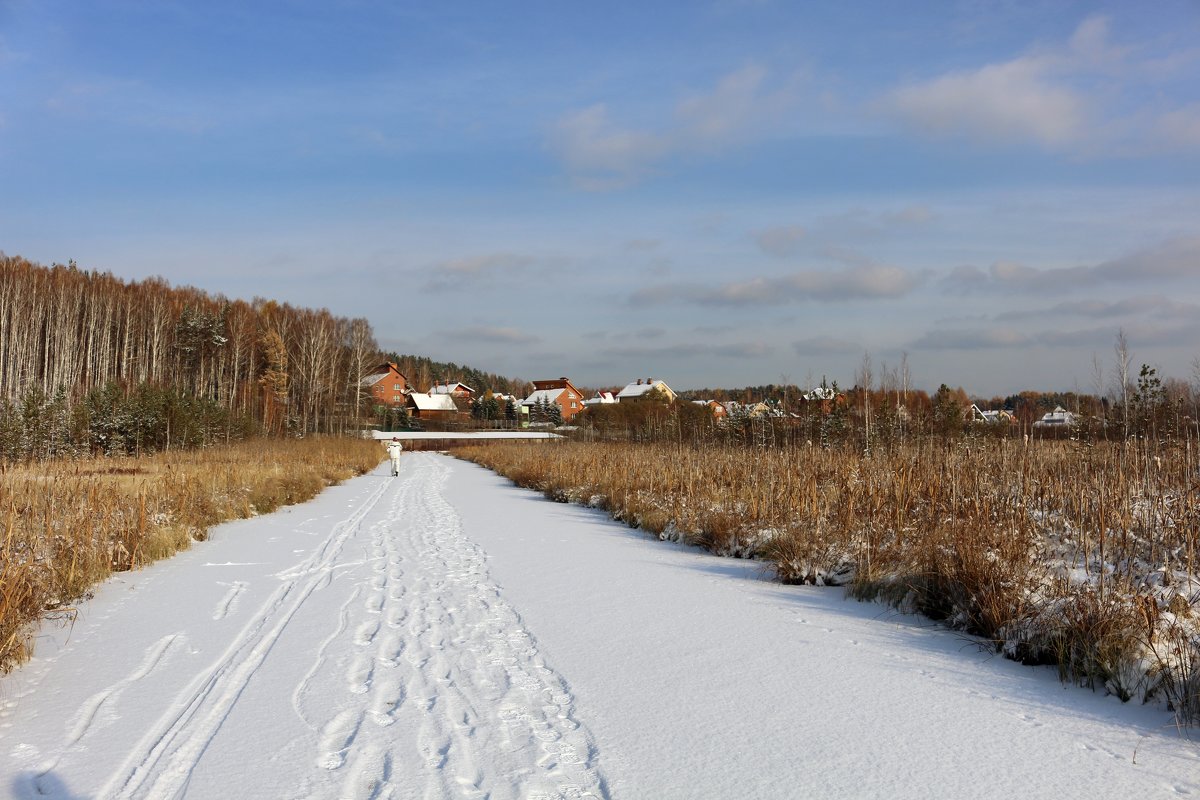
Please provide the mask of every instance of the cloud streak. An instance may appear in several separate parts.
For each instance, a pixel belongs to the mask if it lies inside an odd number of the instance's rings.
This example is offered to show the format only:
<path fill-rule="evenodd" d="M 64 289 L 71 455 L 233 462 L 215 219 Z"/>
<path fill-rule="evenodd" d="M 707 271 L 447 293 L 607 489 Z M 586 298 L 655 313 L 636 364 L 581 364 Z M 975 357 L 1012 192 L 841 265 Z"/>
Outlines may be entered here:
<path fill-rule="evenodd" d="M 760 248 L 766 253 L 779 257 L 785 257 L 793 255 L 798 251 L 800 243 L 806 233 L 805 229 L 798 225 L 789 225 L 787 226 L 777 226 L 761 230 L 755 234 L 755 240 Z"/>
<path fill-rule="evenodd" d="M 908 345 L 916 350 L 931 351 L 982 351 L 1007 349 L 1052 348 L 1076 348 L 1107 349 L 1111 347 L 1116 329 L 1110 326 L 1083 329 L 1024 331 L 1009 327 L 986 329 L 962 329 L 930 331 Z M 1180 324 L 1168 325 L 1150 323 L 1123 328 L 1134 347 L 1178 347 L 1197 340 L 1200 336 L 1200 320 L 1189 320 Z"/>
<path fill-rule="evenodd" d="M 506 252 L 497 252 L 461 258 L 444 260 L 436 263 L 424 271 L 425 279 L 421 287 L 428 292 L 443 292 L 497 285 L 506 281 L 516 280 L 525 274 L 538 269 L 564 265 L 565 260 Z"/>
<path fill-rule="evenodd" d="M 1086 300 L 1060 303 L 1047 308 L 1014 310 L 995 315 L 994 319 L 999 322 L 1046 318 L 1060 318 L 1068 316 L 1103 319 L 1113 319 L 1151 314 L 1159 318 L 1189 319 L 1200 318 L 1200 306 L 1192 304 L 1175 302 L 1161 295 L 1128 298 L 1111 302 L 1099 300 Z"/>
<path fill-rule="evenodd" d="M 985 270 L 971 265 L 956 267 L 940 282 L 947 291 L 964 294 L 979 292 L 1032 293 L 1057 293 L 1104 284 L 1126 284 L 1143 282 L 1149 279 L 1174 281 L 1200 277 L 1200 237 L 1181 237 L 1113 259 L 1096 264 L 1061 268 L 1041 269 L 1012 262 L 998 261 Z"/>
<path fill-rule="evenodd" d="M 494 342 L 508 344 L 531 344 L 541 341 L 540 337 L 519 330 L 511 327 L 489 326 L 478 325 L 461 328 L 449 327 L 442 335 L 446 338 L 461 341 L 479 343 Z"/>
<path fill-rule="evenodd" d="M 759 277 L 713 286 L 691 283 L 671 283 L 654 285 L 634 292 L 629 299 L 634 307 L 679 302 L 710 306 L 766 306 L 805 302 L 842 302 L 854 300 L 895 298 L 907 294 L 920 283 L 918 277 L 900 268 L 886 265 L 865 264 L 841 270 L 803 270 L 781 276 Z"/>
<path fill-rule="evenodd" d="M 681 359 L 703 357 L 741 358 L 753 358 L 767 356 L 774 352 L 774 347 L 761 342 L 735 343 L 718 343 L 691 342 L 651 347 L 642 347 L 636 346 L 609 348 L 601 352 L 606 356 L 624 359 Z"/>

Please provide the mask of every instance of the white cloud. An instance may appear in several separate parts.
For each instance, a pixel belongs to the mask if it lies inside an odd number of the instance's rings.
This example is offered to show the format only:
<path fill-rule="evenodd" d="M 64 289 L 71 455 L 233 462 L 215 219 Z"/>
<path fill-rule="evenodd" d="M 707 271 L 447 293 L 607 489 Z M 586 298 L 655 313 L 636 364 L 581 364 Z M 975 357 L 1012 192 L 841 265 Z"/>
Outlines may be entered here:
<path fill-rule="evenodd" d="M 1198 56 L 1195 52 L 1162 53 L 1148 45 L 1119 45 L 1111 42 L 1109 20 L 1099 15 L 1085 19 L 1066 42 L 1036 47 L 1012 59 L 959 70 L 902 85 L 889 94 L 883 106 L 914 129 L 935 137 L 958 137 L 986 143 L 1031 143 L 1047 149 L 1078 154 L 1152 152 L 1200 147 L 1200 106 L 1189 104 L 1161 86 L 1183 74 Z"/>
<path fill-rule="evenodd" d="M 793 255 L 797 252 L 800 242 L 805 236 L 805 229 L 798 225 L 789 225 L 763 229 L 755 234 L 755 239 L 761 249 L 768 254 L 783 257 Z"/>
<path fill-rule="evenodd" d="M 1021 58 L 1006 63 L 989 65 L 973 71 L 952 73 L 925 82 L 901 87 L 892 95 L 891 103 L 903 119 L 924 132 L 941 136 L 959 135 L 989 141 L 1009 142 L 1030 140 L 1052 147 L 1061 147 L 1077 139 L 1087 127 L 1087 103 L 1082 95 L 1070 87 L 1055 83 L 1046 73 L 1045 61 L 1037 58 Z"/>
<path fill-rule="evenodd" d="M 553 148 L 559 153 L 574 184 L 580 189 L 599 190 L 624 187 L 645 176 L 651 165 L 671 149 L 669 138 L 665 136 L 619 128 L 611 122 L 606 105 L 598 104 L 566 116 L 558 124 L 552 139 Z"/>
<path fill-rule="evenodd" d="M 758 65 L 750 65 L 723 76 L 711 90 L 690 95 L 677 103 L 669 120 L 664 120 L 657 130 L 640 130 L 620 125 L 612 120 L 607 104 L 598 104 L 564 115 L 552 129 L 549 146 L 558 155 L 575 187 L 587 190 L 601 190 L 625 187 L 647 176 L 663 160 L 681 153 L 712 152 L 760 135 L 794 100 L 791 86 L 769 91 L 767 87 L 768 70 Z"/>
<path fill-rule="evenodd" d="M 763 92 L 763 85 L 767 77 L 767 71 L 759 65 L 750 65 L 734 72 L 721 79 L 711 92 L 693 95 L 679 103 L 675 112 L 677 123 L 676 138 L 682 146 L 703 147 L 720 146 L 735 140 L 748 129 L 771 118 L 788 105 L 789 99 L 786 94 L 769 95 Z"/>

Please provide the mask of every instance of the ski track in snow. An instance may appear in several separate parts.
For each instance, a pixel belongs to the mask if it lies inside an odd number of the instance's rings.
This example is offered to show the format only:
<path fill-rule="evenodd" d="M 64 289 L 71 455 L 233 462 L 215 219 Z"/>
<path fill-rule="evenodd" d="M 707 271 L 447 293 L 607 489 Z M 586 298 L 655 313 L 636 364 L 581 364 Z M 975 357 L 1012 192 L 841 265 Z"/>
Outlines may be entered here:
<path fill-rule="evenodd" d="M 295 796 L 370 800 L 378 798 L 536 798 L 547 800 L 609 797 L 592 736 L 574 717 L 573 698 L 565 681 L 543 662 L 535 640 L 489 576 L 484 552 L 463 534 L 460 518 L 440 492 L 450 470 L 433 457 L 413 453 L 401 478 L 379 481 L 306 560 L 275 575 L 281 583 L 257 611 L 240 620 L 239 604 L 249 584 L 233 581 L 210 613 L 214 624 L 243 623 L 222 654 L 182 689 L 95 796 L 105 799 L 184 797 L 208 747 L 290 623 L 313 593 L 338 582 L 347 596 L 313 654 L 313 663 L 291 693 L 291 710 L 313 731 L 312 774 L 296 776 Z M 86 756 L 88 737 L 120 718 L 115 708 L 122 693 L 162 665 L 187 638 L 182 631 L 155 641 L 133 673 L 89 698 L 70 721 L 59 753 L 32 778 L 34 792 L 65 758 Z M 365 562 L 343 557 L 365 550 Z"/>
<path fill-rule="evenodd" d="M 279 574 L 282 584 L 251 619 L 217 662 L 204 674 L 197 677 L 174 703 L 117 774 L 115 780 L 101 790 L 100 797 L 127 798 L 173 798 L 182 795 L 194 770 L 205 750 L 245 688 L 293 617 L 313 591 L 329 580 L 330 571 L 347 540 L 357 532 L 363 520 L 379 502 L 386 489 L 385 483 L 370 494 L 349 517 L 334 526 L 332 533 L 311 557 L 291 569 Z M 227 595 L 226 611 L 236 595 Z"/>

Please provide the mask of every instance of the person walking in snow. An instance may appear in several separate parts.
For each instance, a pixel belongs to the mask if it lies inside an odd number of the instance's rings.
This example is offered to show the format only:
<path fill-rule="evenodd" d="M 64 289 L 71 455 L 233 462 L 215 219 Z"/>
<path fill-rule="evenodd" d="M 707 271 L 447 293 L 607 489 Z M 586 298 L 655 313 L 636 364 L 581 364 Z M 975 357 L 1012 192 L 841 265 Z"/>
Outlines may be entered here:
<path fill-rule="evenodd" d="M 388 454 L 391 460 L 391 476 L 398 476 L 399 472 L 400 458 L 403 448 L 401 443 L 398 437 L 394 437 L 386 446 Z"/>

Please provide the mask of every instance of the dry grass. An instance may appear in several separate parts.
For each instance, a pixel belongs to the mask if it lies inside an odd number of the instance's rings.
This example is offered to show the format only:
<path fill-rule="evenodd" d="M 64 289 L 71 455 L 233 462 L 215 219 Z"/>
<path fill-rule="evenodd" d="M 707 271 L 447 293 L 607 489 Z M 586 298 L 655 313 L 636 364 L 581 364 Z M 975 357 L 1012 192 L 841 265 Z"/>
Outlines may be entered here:
<path fill-rule="evenodd" d="M 0 670 L 7 671 L 28 657 L 33 623 L 46 616 L 71 615 L 69 605 L 113 572 L 133 569 L 171 555 L 206 537 L 209 527 L 226 520 L 248 517 L 313 497 L 326 486 L 372 469 L 384 455 L 376 441 L 314 437 L 301 440 L 245 442 L 230 446 L 171 453 L 137 459 L 99 459 L 45 462 L 0 468 L 0 662 Z"/>
<path fill-rule="evenodd" d="M 700 545 L 720 554 L 757 557 L 770 561 L 779 579 L 787 583 L 846 584 L 857 597 L 883 599 L 988 639 L 1009 657 L 1030 663 L 1057 664 L 1064 679 L 1104 688 L 1124 698 L 1162 696 L 1186 720 L 1200 719 L 1200 630 L 1194 608 L 1200 601 L 1196 559 L 1200 524 L 1200 479 L 1194 446 L 1104 445 L 1085 447 L 1072 442 L 967 441 L 950 444 L 929 441 L 870 455 L 816 448 L 758 449 L 746 447 L 568 443 L 555 445 L 491 444 L 456 451 L 556 500 L 581 502 L 608 509 L 612 516 L 661 536 Z"/>

